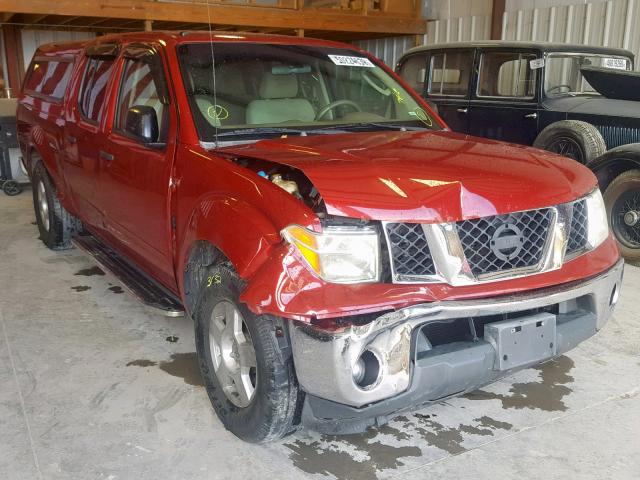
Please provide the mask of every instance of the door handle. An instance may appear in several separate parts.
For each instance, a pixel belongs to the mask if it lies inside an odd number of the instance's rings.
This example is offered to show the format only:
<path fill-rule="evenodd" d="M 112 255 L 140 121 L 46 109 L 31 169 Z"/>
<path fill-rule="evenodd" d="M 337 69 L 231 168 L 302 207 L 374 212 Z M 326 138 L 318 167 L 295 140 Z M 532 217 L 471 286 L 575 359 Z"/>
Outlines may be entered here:
<path fill-rule="evenodd" d="M 538 115 L 537 113 L 533 113 L 525 115 L 525 118 L 530 119 L 537 119 Z"/>
<path fill-rule="evenodd" d="M 458 113 L 467 114 L 468 112 L 468 108 L 458 108 L 457 111 Z"/>
<path fill-rule="evenodd" d="M 100 158 L 106 161 L 112 162 L 115 158 L 114 155 L 110 154 L 109 153 L 104 151 L 100 151 L 99 154 Z"/>
<path fill-rule="evenodd" d="M 77 138 L 74 136 L 68 135 L 67 138 L 67 142 L 70 144 L 76 144 L 77 142 Z"/>

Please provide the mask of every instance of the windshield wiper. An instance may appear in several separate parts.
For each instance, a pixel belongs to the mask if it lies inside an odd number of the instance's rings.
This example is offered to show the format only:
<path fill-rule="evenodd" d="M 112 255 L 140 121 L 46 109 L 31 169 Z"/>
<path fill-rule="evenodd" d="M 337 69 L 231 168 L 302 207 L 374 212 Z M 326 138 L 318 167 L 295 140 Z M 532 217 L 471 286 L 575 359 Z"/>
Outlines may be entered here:
<path fill-rule="evenodd" d="M 373 127 L 381 129 L 392 130 L 405 131 L 409 131 L 422 130 L 427 128 L 425 127 L 411 126 L 401 125 L 393 123 L 362 122 L 357 123 L 339 125 L 340 128 L 347 129 L 369 128 Z"/>
<path fill-rule="evenodd" d="M 221 132 L 216 135 L 219 138 L 234 136 L 261 135 L 294 134 L 305 136 L 307 132 L 302 129 L 297 129 L 281 127 L 267 127 L 263 128 L 244 128 Z"/>

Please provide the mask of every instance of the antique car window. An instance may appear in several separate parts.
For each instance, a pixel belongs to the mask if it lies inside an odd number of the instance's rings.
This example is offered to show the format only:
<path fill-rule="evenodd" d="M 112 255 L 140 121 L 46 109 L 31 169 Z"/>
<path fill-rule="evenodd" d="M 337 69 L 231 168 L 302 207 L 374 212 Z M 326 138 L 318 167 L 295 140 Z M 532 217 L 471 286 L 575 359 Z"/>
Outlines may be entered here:
<path fill-rule="evenodd" d="M 473 66 L 473 51 L 461 51 L 459 52 L 449 52 L 432 55 L 430 68 L 428 93 L 434 95 L 461 96 L 466 96 L 468 92 L 471 73 Z"/>
<path fill-rule="evenodd" d="M 150 106 L 155 110 L 158 121 L 159 133 L 159 142 L 163 142 L 166 138 L 168 118 L 167 113 L 167 107 L 162 101 L 158 89 L 157 81 L 151 68 L 149 61 L 133 59 L 126 59 L 117 104 L 117 110 L 114 127 L 118 130 L 125 131 L 127 114 L 130 108 L 136 106 Z"/>
<path fill-rule="evenodd" d="M 266 44 L 214 43 L 215 71 L 212 67 L 211 45 L 204 43 L 181 45 L 178 49 L 184 82 L 196 125 L 202 141 L 210 141 L 217 136 L 243 129 L 250 130 L 285 127 L 296 129 L 329 129 L 335 126 L 341 129 L 378 128 L 385 123 L 392 127 L 441 128 L 429 115 L 412 93 L 407 91 L 386 71 L 360 52 L 336 48 Z"/>
<path fill-rule="evenodd" d="M 88 61 L 82 86 L 79 98 L 79 105 L 82 115 L 88 120 L 94 122 L 98 122 L 100 118 L 107 95 L 107 86 L 110 78 L 114 63 L 114 59 L 101 59 L 97 57 L 90 57 Z"/>
<path fill-rule="evenodd" d="M 535 71 L 530 68 L 530 61 L 536 59 L 536 54 L 513 52 L 485 52 L 482 56 L 477 91 L 477 97 L 501 97 L 531 99 L 535 97 Z"/>
<path fill-rule="evenodd" d="M 46 60 L 37 60 L 33 62 L 25 82 L 24 90 L 28 93 L 49 97 L 55 101 L 59 101 L 63 98 L 73 70 L 73 62 L 65 60 Z"/>
<path fill-rule="evenodd" d="M 425 56 L 420 54 L 411 56 L 402 63 L 399 73 L 402 78 L 415 90 L 420 94 L 424 93 L 426 70 L 426 60 Z"/>
<path fill-rule="evenodd" d="M 629 70 L 633 67 L 630 58 L 612 55 L 599 55 L 562 52 L 564 53 L 550 53 L 545 60 L 545 77 L 544 86 L 547 97 L 553 97 L 569 95 L 599 95 L 583 77 L 580 69 L 585 66 L 590 66 L 617 69 Z"/>

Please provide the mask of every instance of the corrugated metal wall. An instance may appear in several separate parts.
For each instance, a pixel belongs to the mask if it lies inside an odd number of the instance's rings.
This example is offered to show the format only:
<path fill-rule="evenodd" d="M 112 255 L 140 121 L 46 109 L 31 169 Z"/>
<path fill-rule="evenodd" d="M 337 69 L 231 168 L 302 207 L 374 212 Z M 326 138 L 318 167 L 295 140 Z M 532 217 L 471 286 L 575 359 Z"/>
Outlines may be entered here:
<path fill-rule="evenodd" d="M 27 68 L 36 50 L 40 45 L 53 42 L 61 42 L 94 38 L 96 34 L 87 32 L 60 31 L 38 30 L 21 30 L 22 38 L 25 68 Z"/>
<path fill-rule="evenodd" d="M 635 67 L 640 70 L 640 0 L 595 0 L 587 2 L 569 4 L 568 0 L 523 1 L 509 0 L 503 19 L 503 40 L 542 41 L 621 47 L 631 50 L 639 58 Z M 427 35 L 424 43 L 440 43 L 490 39 L 491 20 L 490 15 L 469 15 L 455 18 L 445 18 L 429 22 Z M 413 37 L 395 38 L 357 42 L 357 45 L 371 52 L 390 66 L 394 66 L 401 54 L 413 45 Z M 516 8 L 528 4 L 526 8 Z"/>
<path fill-rule="evenodd" d="M 394 68 L 396 63 L 403 53 L 414 46 L 415 46 L 415 36 L 404 36 L 400 37 L 396 37 L 380 39 L 353 42 L 356 46 L 369 52 L 381 60 L 389 66 Z M 424 42 L 426 44 L 426 37 Z"/>
<path fill-rule="evenodd" d="M 503 18 L 503 40 L 522 40 L 545 41 L 608 46 L 626 48 L 638 55 L 640 51 L 640 0 L 610 0 L 540 8 L 528 9 L 506 12 Z"/>

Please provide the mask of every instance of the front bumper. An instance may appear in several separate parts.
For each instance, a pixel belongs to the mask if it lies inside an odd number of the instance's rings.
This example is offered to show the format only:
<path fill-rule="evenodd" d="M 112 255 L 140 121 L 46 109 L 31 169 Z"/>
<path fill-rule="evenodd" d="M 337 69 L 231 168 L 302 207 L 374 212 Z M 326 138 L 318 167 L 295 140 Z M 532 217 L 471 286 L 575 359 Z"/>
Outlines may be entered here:
<path fill-rule="evenodd" d="M 526 366 L 538 363 L 568 351 L 600 330 L 611 316 L 621 285 L 624 265 L 621 259 L 609 270 L 593 278 L 549 288 L 500 297 L 466 301 L 447 301 L 416 305 L 383 315 L 364 325 L 351 326 L 338 332 L 329 332 L 299 323 L 292 324 L 290 334 L 295 366 L 299 384 L 307 394 L 303 414 L 303 421 L 319 431 L 340 433 L 360 431 L 375 423 L 384 423 L 389 415 L 400 410 L 470 391 Z M 499 321 L 519 313 L 535 313 L 552 311 L 556 324 L 555 341 L 551 352 L 524 365 L 509 369 L 500 368 L 495 343 L 486 335 L 466 341 L 454 341 L 433 346 L 422 332 L 435 323 L 468 321 L 475 338 L 476 327 L 471 326 L 477 320 Z M 353 372 L 358 360 L 367 349 L 376 357 L 380 372 L 378 380 L 364 389 L 354 382 Z"/>

